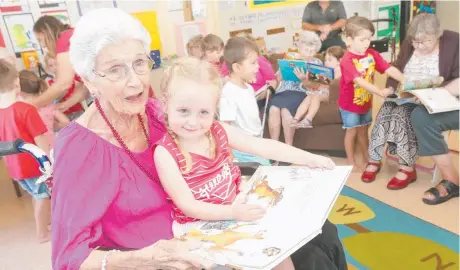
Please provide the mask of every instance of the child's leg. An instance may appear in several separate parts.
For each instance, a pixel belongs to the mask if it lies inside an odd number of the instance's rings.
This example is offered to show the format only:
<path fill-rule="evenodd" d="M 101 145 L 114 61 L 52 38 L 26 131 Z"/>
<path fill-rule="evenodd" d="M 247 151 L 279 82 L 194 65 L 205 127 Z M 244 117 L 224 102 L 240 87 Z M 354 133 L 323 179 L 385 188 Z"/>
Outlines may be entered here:
<path fill-rule="evenodd" d="M 344 144 L 347 157 L 347 158 L 349 165 L 355 165 L 354 151 L 356 138 L 357 134 L 357 128 L 348 128 L 346 131 L 344 140 Z"/>
<path fill-rule="evenodd" d="M 368 151 L 369 145 L 369 137 L 368 135 L 369 125 L 364 125 L 366 126 L 362 126 L 358 127 L 358 136 L 357 134 L 358 145 L 363 158 L 365 165 L 369 159 Z"/>
<path fill-rule="evenodd" d="M 321 100 L 319 95 L 314 95 L 316 96 L 312 96 L 312 99 L 311 104 L 308 110 L 307 116 L 305 117 L 311 121 L 312 121 L 314 117 L 318 111 L 320 107 Z"/>
<path fill-rule="evenodd" d="M 269 115 L 268 120 L 269 128 L 270 138 L 274 140 L 279 140 L 281 129 L 281 111 L 278 107 L 272 106 L 269 109 Z"/>
<path fill-rule="evenodd" d="M 302 102 L 299 106 L 294 117 L 294 121 L 299 121 L 307 112 L 310 106 L 312 99 L 312 95 L 308 95 Z"/>
<path fill-rule="evenodd" d="M 50 199 L 45 198 L 47 199 L 39 199 L 35 201 L 34 210 L 36 225 L 37 237 L 39 242 L 42 243 L 48 242 L 50 239 L 50 234 L 49 227 L 48 227 L 50 223 L 50 210 L 51 206 Z"/>
<path fill-rule="evenodd" d="M 285 141 L 285 143 L 292 146 L 293 144 L 294 137 L 296 128 L 291 126 L 293 117 L 292 116 L 288 109 L 283 108 L 281 111 L 281 115 L 283 128 L 283 132 Z"/>
<path fill-rule="evenodd" d="M 291 258 L 289 257 L 288 257 L 279 264 L 272 269 L 275 270 L 295 270 L 294 265 Z"/>

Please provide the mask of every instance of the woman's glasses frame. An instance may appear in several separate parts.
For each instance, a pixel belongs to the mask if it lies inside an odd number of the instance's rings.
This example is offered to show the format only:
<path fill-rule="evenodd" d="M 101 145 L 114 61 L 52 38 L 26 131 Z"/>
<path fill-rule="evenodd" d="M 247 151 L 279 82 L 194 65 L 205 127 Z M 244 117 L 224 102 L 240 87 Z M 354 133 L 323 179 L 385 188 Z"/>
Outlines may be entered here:
<path fill-rule="evenodd" d="M 113 74 L 109 73 L 99 72 L 94 69 L 93 68 L 93 73 L 100 77 L 105 78 L 110 81 L 115 82 L 125 80 L 132 71 L 138 75 L 144 75 L 150 72 L 152 69 L 155 63 L 155 61 L 151 59 L 147 54 L 145 59 L 146 61 L 147 62 L 140 66 L 136 65 L 137 60 L 138 61 L 142 59 L 138 59 L 131 63 L 131 68 L 125 63 L 121 66 L 123 66 L 122 73 L 118 74 L 113 73 Z M 109 69 L 109 70 L 113 68 L 113 67 Z"/>

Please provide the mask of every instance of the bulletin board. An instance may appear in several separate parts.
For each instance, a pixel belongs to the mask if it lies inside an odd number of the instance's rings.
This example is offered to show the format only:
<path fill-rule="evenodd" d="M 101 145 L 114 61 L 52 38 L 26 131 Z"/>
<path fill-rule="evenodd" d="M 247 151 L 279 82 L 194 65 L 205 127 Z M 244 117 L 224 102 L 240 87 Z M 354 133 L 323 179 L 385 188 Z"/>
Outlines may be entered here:
<path fill-rule="evenodd" d="M 149 32 L 151 39 L 152 40 L 150 49 L 151 51 L 156 50 L 160 50 L 160 54 L 162 50 L 159 29 L 157 21 L 157 15 L 155 11 L 142 11 L 144 12 L 139 12 L 131 13 L 132 15 L 138 19 L 147 30 Z"/>
<path fill-rule="evenodd" d="M 436 1 L 417 1 L 411 0 L 411 9 L 412 7 L 411 16 L 411 21 L 413 17 L 420 13 L 436 13 Z"/>

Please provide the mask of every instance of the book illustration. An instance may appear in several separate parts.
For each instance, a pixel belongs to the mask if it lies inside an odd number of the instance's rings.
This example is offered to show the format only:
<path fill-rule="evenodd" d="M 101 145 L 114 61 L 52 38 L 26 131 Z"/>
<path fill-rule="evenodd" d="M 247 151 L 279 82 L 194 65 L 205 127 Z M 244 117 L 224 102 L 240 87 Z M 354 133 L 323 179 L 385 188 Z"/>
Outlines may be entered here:
<path fill-rule="evenodd" d="M 307 64 L 305 61 L 293 60 L 280 59 L 278 62 L 279 70 L 281 74 L 282 79 L 286 81 L 289 81 L 300 82 L 299 78 L 295 75 L 294 70 L 296 68 L 303 70 L 305 73 L 307 70 Z"/>
<path fill-rule="evenodd" d="M 261 166 L 247 182 L 239 195 L 247 196 L 246 203 L 262 205 L 267 208 L 266 215 L 259 220 L 251 222 L 233 221 L 203 221 L 181 224 L 177 234 L 181 240 L 199 240 L 202 244 L 201 248 L 192 251 L 198 256 L 217 264 L 239 269 L 258 270 L 266 270 L 271 269 L 321 232 L 322 227 L 351 170 L 349 166 L 337 166 L 331 170 L 312 169 L 298 166 L 281 167 Z"/>
<path fill-rule="evenodd" d="M 444 78 L 440 76 L 436 76 L 438 77 L 433 77 L 424 79 L 414 80 L 408 80 L 404 82 L 401 86 L 401 87 L 400 91 L 415 90 L 419 89 L 434 88 L 439 86 L 444 82 Z"/>
<path fill-rule="evenodd" d="M 311 82 L 317 83 L 325 85 L 329 85 L 334 78 L 334 69 L 321 65 L 319 65 L 311 63 L 307 63 L 308 76 L 308 80 Z"/>

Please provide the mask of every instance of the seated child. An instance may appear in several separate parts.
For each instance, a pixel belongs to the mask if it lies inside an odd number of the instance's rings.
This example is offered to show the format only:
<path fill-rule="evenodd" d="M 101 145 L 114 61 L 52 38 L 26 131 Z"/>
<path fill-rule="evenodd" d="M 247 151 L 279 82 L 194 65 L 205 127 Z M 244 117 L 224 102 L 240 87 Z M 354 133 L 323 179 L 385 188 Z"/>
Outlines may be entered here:
<path fill-rule="evenodd" d="M 257 137 L 260 136 L 263 130 L 256 98 L 254 94 L 254 89 L 246 82 L 254 80 L 259 68 L 258 63 L 258 47 L 254 42 L 246 38 L 238 37 L 233 37 L 228 40 L 224 50 L 224 59 L 228 69 L 230 72 L 229 79 L 225 84 L 222 90 L 220 102 L 220 110 L 219 112 L 220 120 L 240 129 L 248 135 Z M 241 152 L 237 150 L 233 150 L 233 155 L 238 162 L 256 162 L 265 166 L 270 166 L 270 161 L 250 154 Z"/>
<path fill-rule="evenodd" d="M 193 57 L 195 57 L 199 59 L 203 59 L 204 57 L 205 52 L 204 47 L 204 42 L 203 37 L 202 35 L 198 35 L 193 37 L 187 42 L 186 47 L 188 55 L 188 56 Z"/>
<path fill-rule="evenodd" d="M 369 160 L 368 153 L 369 142 L 368 128 L 372 121 L 372 93 L 385 98 L 393 93 L 392 89 L 386 88 L 382 89 L 374 84 L 374 77 L 375 71 L 388 74 L 391 77 L 400 82 L 404 81 L 404 76 L 397 68 L 393 67 L 383 59 L 379 52 L 369 48 L 371 39 L 375 33 L 374 24 L 368 19 L 363 17 L 355 16 L 348 19 L 344 30 L 348 45 L 348 50 L 343 57 L 340 63 L 341 74 L 340 85 L 340 93 L 338 103 L 343 122 L 343 126 L 346 130 L 344 141 L 347 158 L 350 165 L 356 165 L 354 152 L 356 139 L 358 142 L 359 148 L 365 161 Z"/>
<path fill-rule="evenodd" d="M 29 104 L 19 101 L 20 87 L 17 70 L 9 63 L 4 60 L 0 60 L 0 141 L 12 141 L 19 138 L 26 142 L 35 144 L 40 148 L 48 155 L 50 151 L 50 144 L 46 135 L 47 129 L 35 107 Z M 50 222 L 50 202 L 45 183 L 36 184 L 36 181 L 41 175 L 38 164 L 32 156 L 23 152 L 22 154 L 12 155 L 4 157 L 9 174 L 19 185 L 33 197 L 34 201 L 34 213 L 36 225 L 37 238 L 41 244 L 50 240 L 50 233 L 48 229 Z"/>
<path fill-rule="evenodd" d="M 46 106 L 39 109 L 38 111 L 48 130 L 46 134 L 51 145 L 51 148 L 54 144 L 55 137 L 53 131 L 56 126 L 56 129 L 61 129 L 69 124 L 69 120 L 65 114 L 57 110 L 55 104 L 51 104 Z M 28 70 L 24 70 L 19 73 L 19 79 L 21 91 L 21 97 L 25 102 L 36 97 L 44 92 L 48 87 L 45 81 L 39 78 L 34 72 Z"/>
<path fill-rule="evenodd" d="M 297 69 L 294 69 L 295 73 L 301 82 L 282 80 L 270 102 L 268 122 L 270 131 L 270 137 L 275 140 L 279 140 L 282 126 L 285 143 L 292 145 L 293 143 L 296 129 L 292 126 L 292 122 L 298 108 L 306 96 L 306 91 L 311 91 L 312 84 L 308 81 L 305 71 Z M 299 50 L 299 60 L 315 64 L 322 65 L 322 61 L 314 56 L 321 47 L 321 41 L 319 37 L 315 32 L 309 31 L 302 31 L 297 42 L 297 46 Z"/>
<path fill-rule="evenodd" d="M 320 107 L 320 103 L 323 102 L 328 101 L 330 87 L 338 87 L 339 78 L 341 76 L 339 63 L 345 52 L 343 48 L 339 46 L 332 46 L 327 49 L 325 53 L 325 61 L 324 65 L 334 69 L 334 79 L 329 86 L 319 86 L 318 89 L 312 90 L 307 91 L 307 96 L 300 105 L 294 117 L 292 125 L 297 128 L 311 128 L 313 119 Z M 299 120 L 305 117 L 303 120 Z"/>
<path fill-rule="evenodd" d="M 262 156 L 267 159 L 274 158 L 302 165 L 325 168 L 330 168 L 334 166 L 333 162 L 328 158 L 312 154 L 276 141 L 250 136 L 238 129 L 215 120 L 220 94 L 220 77 L 214 67 L 206 61 L 201 61 L 195 58 L 181 58 L 171 65 L 166 72 L 161 85 L 161 100 L 165 109 L 165 120 L 168 131 L 164 137 L 159 140 L 154 151 L 154 159 L 160 180 L 169 198 L 173 203 L 173 232 L 175 237 L 182 237 L 189 229 L 193 229 L 200 220 L 230 220 L 253 221 L 260 219 L 265 215 L 265 208 L 259 205 L 244 204 L 244 193 L 236 199 L 240 189 L 241 176 L 240 171 L 233 163 L 230 157 L 229 147 L 240 151 Z M 289 257 L 276 268 L 294 269 L 292 262 Z M 254 62 L 257 63 L 257 55 L 254 55 Z"/>
<path fill-rule="evenodd" d="M 223 60 L 223 57 L 224 43 L 222 39 L 216 35 L 212 34 L 207 34 L 203 39 L 204 45 L 205 59 L 209 62 L 213 64 L 219 72 L 220 76 L 223 78 L 227 75 L 223 73 L 223 66 L 225 66 L 225 64 Z"/>

